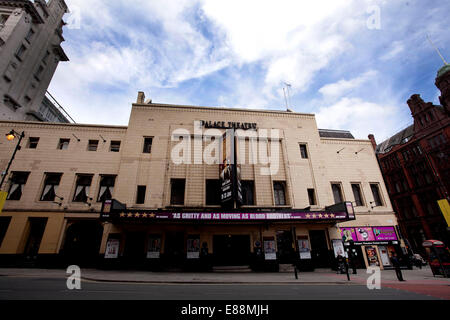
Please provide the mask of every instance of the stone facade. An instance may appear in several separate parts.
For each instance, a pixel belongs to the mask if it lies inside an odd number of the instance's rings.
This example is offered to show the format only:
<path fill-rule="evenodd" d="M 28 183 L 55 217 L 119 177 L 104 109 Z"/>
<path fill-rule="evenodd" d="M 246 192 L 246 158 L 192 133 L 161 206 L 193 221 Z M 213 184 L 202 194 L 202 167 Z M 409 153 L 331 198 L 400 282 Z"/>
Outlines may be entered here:
<path fill-rule="evenodd" d="M 1 217 L 12 217 L 0 248 L 0 254 L 9 255 L 22 254 L 27 240 L 27 217 L 38 216 L 48 219 L 38 254 L 60 254 L 67 246 L 71 226 L 90 221 L 100 226 L 97 255 L 104 256 L 109 238 L 113 235 L 120 240 L 120 257 L 126 257 L 132 241 L 142 244 L 142 255 L 147 248 L 146 240 L 150 235 L 161 235 L 161 255 L 169 254 L 173 247 L 173 238 L 181 236 L 182 250 L 186 250 L 186 241 L 192 235 L 198 235 L 200 242 L 206 244 L 211 254 L 220 249 L 217 243 L 224 235 L 241 242 L 239 235 L 246 237 L 244 243 L 250 253 L 255 255 L 255 243 L 269 237 L 275 240 L 279 253 L 292 233 L 310 240 L 313 257 L 328 261 L 333 255 L 332 240 L 341 240 L 340 227 L 397 226 L 396 220 L 371 142 L 349 138 L 321 137 L 314 115 L 290 112 L 167 105 L 143 101 L 142 94 L 133 106 L 128 127 L 0 121 L 0 127 L 5 131 L 25 132 L 27 138 L 40 137 L 36 150 L 24 147 L 18 153 L 9 172 L 30 172 L 19 201 L 7 200 Z M 268 143 L 269 149 L 279 141 L 277 170 L 269 175 L 261 173 L 268 166 L 260 163 L 251 164 L 247 161 L 241 165 L 241 181 L 254 181 L 254 205 L 243 205 L 240 210 L 247 212 L 262 210 L 298 210 L 322 217 L 327 207 L 335 203 L 331 183 L 338 183 L 342 188 L 342 201 L 355 202 L 352 184 L 360 184 L 363 203 L 354 206 L 357 219 L 341 223 L 334 219 L 295 221 L 258 221 L 245 223 L 237 221 L 208 222 L 196 223 L 191 221 L 183 223 L 172 221 L 153 223 L 142 221 L 98 221 L 102 203 L 97 201 L 103 190 L 100 185 L 103 174 L 116 176 L 112 197 L 139 213 L 173 210 L 180 212 L 220 212 L 220 205 L 206 205 L 206 179 L 219 180 L 219 165 L 201 163 L 204 153 L 191 155 L 191 164 L 175 164 L 172 154 L 179 141 L 173 141 L 174 132 L 181 129 L 188 133 L 188 138 L 197 135 L 195 121 L 256 123 L 258 132 L 277 132 Z M 46 173 L 62 173 L 55 201 L 41 201 Z M 171 179 L 185 179 L 184 203 L 180 205 L 171 204 Z M 79 174 L 91 175 L 88 198 L 83 202 L 72 201 L 80 189 L 75 185 Z M 13 144 L 5 141 L 0 146 L 0 167 L 5 167 L 14 148 Z M 282 182 L 285 187 L 284 194 L 285 202 L 279 204 L 273 182 Z M 382 203 L 375 205 L 371 184 L 378 186 Z M 58 151 L 59 139 L 70 139 L 67 149 Z M 145 138 L 151 138 L 151 152 L 143 152 Z M 245 145 L 246 160 L 255 153 L 249 143 Z M 112 141 L 120 141 L 120 152 L 111 152 Z M 145 186 L 145 197 L 139 202 L 138 187 Z M 366 257 L 360 253 L 359 259 L 364 266 L 369 264 Z M 311 204 L 308 189 L 313 189 L 315 203 Z M 300 145 L 306 146 L 306 157 L 301 156 Z M 318 231 L 317 240 L 311 239 L 313 230 Z M 96 151 L 88 151 L 90 144 L 96 145 Z M 209 146 L 204 140 L 201 144 L 203 151 Z M 195 149 L 195 140 L 190 140 L 191 150 Z M 401 238 L 395 243 L 400 250 Z M 357 250 L 364 253 L 364 244 Z M 224 129 L 214 129 L 221 135 Z M 4 189 L 10 190 L 11 182 Z M 318 247 L 323 239 L 322 249 Z"/>
<path fill-rule="evenodd" d="M 62 33 L 63 23 L 62 18 L 68 10 L 64 0 L 51 0 L 47 3 L 39 0 L 33 2 L 28 0 L 14 1 L 2 0 L 0 4 L 0 14 L 1 18 L 0 31 L 0 119 L 19 121 L 23 120 L 30 121 L 44 121 L 39 111 L 42 105 L 46 91 L 60 61 L 69 61 L 60 45 L 64 40 Z"/>

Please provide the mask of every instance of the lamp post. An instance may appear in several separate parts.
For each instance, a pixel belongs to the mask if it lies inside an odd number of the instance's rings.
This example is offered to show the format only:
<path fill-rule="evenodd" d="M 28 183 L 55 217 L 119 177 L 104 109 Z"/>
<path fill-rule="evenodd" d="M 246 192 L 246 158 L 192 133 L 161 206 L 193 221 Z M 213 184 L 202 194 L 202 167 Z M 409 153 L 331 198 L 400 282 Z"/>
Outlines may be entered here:
<path fill-rule="evenodd" d="M 1 190 L 5 179 L 8 174 L 8 172 L 17 152 L 17 151 L 21 149 L 20 145 L 22 140 L 25 136 L 25 132 L 19 133 L 15 132 L 17 131 L 11 130 L 6 136 L 7 140 L 10 141 L 14 140 L 15 138 L 19 138 L 18 142 L 16 146 L 12 156 L 5 171 L 4 172 L 2 179 L 0 183 L 0 190 Z"/>

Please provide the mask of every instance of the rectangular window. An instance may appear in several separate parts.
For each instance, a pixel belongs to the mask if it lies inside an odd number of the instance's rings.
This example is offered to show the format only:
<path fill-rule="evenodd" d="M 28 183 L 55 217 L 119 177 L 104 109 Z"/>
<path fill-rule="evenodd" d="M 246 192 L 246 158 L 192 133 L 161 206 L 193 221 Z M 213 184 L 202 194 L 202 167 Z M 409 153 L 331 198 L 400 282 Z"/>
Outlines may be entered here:
<path fill-rule="evenodd" d="M 30 149 L 36 149 L 38 145 L 39 139 L 41 138 L 35 137 L 30 137 L 28 142 L 28 146 L 26 146 Z"/>
<path fill-rule="evenodd" d="M 339 183 L 332 183 L 332 190 L 335 203 L 339 203 L 343 202 L 343 197 L 342 193 L 341 184 Z"/>
<path fill-rule="evenodd" d="M 77 174 L 77 178 L 75 191 L 73 199 L 73 202 L 87 202 L 87 201 L 89 197 L 89 193 L 93 175 Z"/>
<path fill-rule="evenodd" d="M 37 70 L 34 75 L 35 79 L 39 81 L 41 80 L 41 77 L 44 70 L 44 68 L 41 64 Z"/>
<path fill-rule="evenodd" d="M 111 141 L 110 148 L 110 152 L 118 152 L 120 151 L 120 147 L 121 143 L 120 141 Z"/>
<path fill-rule="evenodd" d="M 70 139 L 60 139 L 58 145 L 58 149 L 61 150 L 67 150 L 70 142 Z"/>
<path fill-rule="evenodd" d="M 0 246 L 1 248 L 2 243 L 7 231 L 10 224 L 11 218 L 12 217 L 0 217 Z"/>
<path fill-rule="evenodd" d="M 362 196 L 361 188 L 360 184 L 351 184 L 352 189 L 355 200 L 356 207 L 357 206 L 364 206 L 364 204 Z"/>
<path fill-rule="evenodd" d="M 372 192 L 374 200 L 375 207 L 376 206 L 383 206 L 382 198 L 381 197 L 379 188 L 379 184 L 370 184 L 370 185 Z"/>
<path fill-rule="evenodd" d="M 286 205 L 285 188 L 285 182 L 273 182 L 274 191 L 274 195 L 275 205 L 279 206 L 282 205 Z"/>
<path fill-rule="evenodd" d="M 33 29 L 30 29 L 26 37 L 25 36 L 25 40 L 30 43 L 31 43 L 32 39 L 33 38 L 35 33 Z"/>
<path fill-rule="evenodd" d="M 27 49 L 23 44 L 17 49 L 16 54 L 15 54 L 18 59 L 21 60 L 23 59 L 24 54 Z"/>
<path fill-rule="evenodd" d="M 243 205 L 255 205 L 254 192 L 254 181 L 241 181 L 242 194 L 243 200 Z"/>
<path fill-rule="evenodd" d="M 99 193 L 98 195 L 97 202 L 102 202 L 108 199 L 112 199 L 112 196 L 114 189 L 116 177 L 115 175 L 101 175 L 100 180 L 100 184 Z"/>
<path fill-rule="evenodd" d="M 300 144 L 300 148 L 301 156 L 302 159 L 307 159 L 308 157 L 307 147 L 306 144 Z"/>
<path fill-rule="evenodd" d="M 171 179 L 171 198 L 170 203 L 173 205 L 184 205 L 185 187 L 185 179 Z"/>
<path fill-rule="evenodd" d="M 27 181 L 29 174 L 29 172 L 13 172 L 12 174 L 11 183 L 8 194 L 8 196 L 7 200 L 20 200 L 23 192 L 24 187 Z"/>
<path fill-rule="evenodd" d="M 136 200 L 136 204 L 144 204 L 145 202 L 146 190 L 146 186 L 137 186 L 137 193 Z"/>
<path fill-rule="evenodd" d="M 46 51 L 46 53 L 42 60 L 42 63 L 46 64 L 50 55 L 50 52 L 48 51 Z"/>
<path fill-rule="evenodd" d="M 89 140 L 88 145 L 88 151 L 97 151 L 99 140 Z"/>
<path fill-rule="evenodd" d="M 221 193 L 220 180 L 206 180 L 206 205 L 220 205 L 221 201 L 220 197 Z"/>
<path fill-rule="evenodd" d="M 309 189 L 307 190 L 308 192 L 309 204 L 312 205 L 317 205 L 316 197 L 315 194 L 315 190 L 313 189 Z"/>
<path fill-rule="evenodd" d="M 144 142 L 143 153 L 151 153 L 152 142 L 153 138 L 151 137 L 144 137 Z"/>
<path fill-rule="evenodd" d="M 0 17 L 0 31 L 3 28 L 6 23 L 7 19 L 8 21 L 9 15 L 5 14 L 1 14 Z"/>
<path fill-rule="evenodd" d="M 55 199 L 56 193 L 61 179 L 62 173 L 47 173 L 45 176 L 44 186 L 40 201 L 54 201 Z"/>

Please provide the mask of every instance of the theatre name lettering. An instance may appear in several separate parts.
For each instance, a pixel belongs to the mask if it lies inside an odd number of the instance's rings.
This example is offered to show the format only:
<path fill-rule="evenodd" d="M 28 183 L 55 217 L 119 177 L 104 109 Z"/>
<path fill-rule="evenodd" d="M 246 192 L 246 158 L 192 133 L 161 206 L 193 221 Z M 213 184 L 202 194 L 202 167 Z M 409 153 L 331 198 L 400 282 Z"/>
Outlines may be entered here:
<path fill-rule="evenodd" d="M 235 122 L 215 121 L 207 121 L 201 120 L 200 122 L 202 127 L 206 128 L 227 129 L 238 129 L 247 130 L 251 129 L 256 130 L 257 128 L 257 124 L 255 123 L 245 123 Z"/>

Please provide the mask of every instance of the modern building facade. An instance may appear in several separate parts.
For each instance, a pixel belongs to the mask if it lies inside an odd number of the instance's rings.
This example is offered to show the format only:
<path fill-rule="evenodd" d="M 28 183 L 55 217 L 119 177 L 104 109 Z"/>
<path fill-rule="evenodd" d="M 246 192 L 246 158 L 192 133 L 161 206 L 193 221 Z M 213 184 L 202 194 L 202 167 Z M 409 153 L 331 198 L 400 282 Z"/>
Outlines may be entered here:
<path fill-rule="evenodd" d="M 448 245 L 450 241 L 450 235 L 447 223 L 437 201 L 449 201 L 450 178 L 450 66 L 446 65 L 439 70 L 436 80 L 436 85 L 441 92 L 440 100 L 442 105 L 434 105 L 430 102 L 426 103 L 415 93 L 407 102 L 415 123 L 376 146 L 376 150 L 394 208 L 403 233 L 409 241 L 411 247 L 418 252 L 423 252 L 422 242 L 426 239 L 433 239 L 440 240 Z M 374 145 L 376 144 L 372 135 Z"/>
<path fill-rule="evenodd" d="M 42 0 L 31 1 L 27 0 L 1 0 L 0 5 L 0 119 L 18 121 L 46 121 L 45 113 L 56 113 L 55 121 L 63 119 L 64 115 L 56 108 L 51 107 L 45 97 L 49 84 L 60 61 L 69 61 L 60 44 L 64 41 L 62 33 L 64 24 L 62 18 L 68 10 L 64 0 L 51 0 L 47 3 Z"/>
<path fill-rule="evenodd" d="M 144 93 L 139 93 L 137 101 L 133 104 L 128 126 L 110 126 L 0 121 L 0 130 L 25 132 L 24 146 L 16 155 L 4 190 L 9 192 L 1 217 L 0 238 L 0 258 L 4 261 L 33 258 L 62 259 L 75 263 L 98 258 L 107 265 L 121 264 L 172 267 L 193 265 L 206 258 L 211 265 L 252 265 L 255 269 L 294 262 L 304 267 L 332 267 L 337 254 L 345 255 L 345 248 L 351 248 L 355 263 L 362 267 L 372 265 L 390 267 L 389 252 L 395 251 L 402 255 L 404 245 L 371 142 L 355 139 L 348 131 L 318 130 L 314 115 L 282 111 L 235 109 L 159 104 L 144 100 Z M 228 146 L 224 141 L 234 141 L 238 162 L 235 168 L 222 160 Z M 14 148 L 13 143 L 5 141 L 0 146 L 0 167 L 5 167 Z M 226 182 L 229 172 L 237 172 L 235 190 L 228 194 Z M 240 205 L 223 206 L 221 201 L 232 194 L 241 201 Z M 238 138 L 233 140 L 223 134 L 234 132 Z"/>

